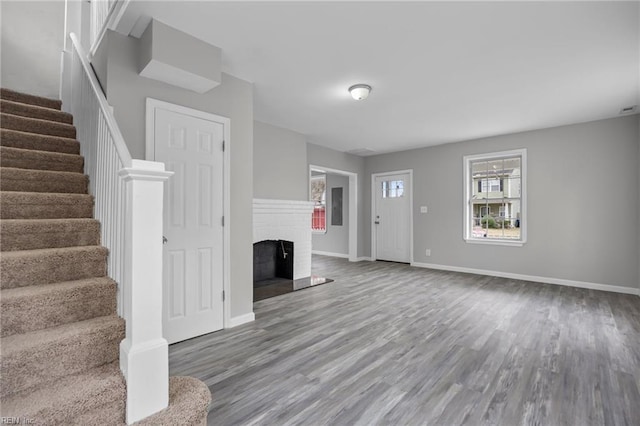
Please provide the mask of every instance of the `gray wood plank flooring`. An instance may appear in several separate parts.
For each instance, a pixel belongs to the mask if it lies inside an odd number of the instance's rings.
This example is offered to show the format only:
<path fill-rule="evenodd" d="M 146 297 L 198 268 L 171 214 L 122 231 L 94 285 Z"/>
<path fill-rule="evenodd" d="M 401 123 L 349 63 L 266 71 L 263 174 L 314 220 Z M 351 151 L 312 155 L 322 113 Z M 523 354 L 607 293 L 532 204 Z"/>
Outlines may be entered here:
<path fill-rule="evenodd" d="M 213 395 L 208 425 L 486 425 L 640 425 L 640 297 L 476 275 L 421 269 L 399 264 L 380 262 L 350 263 L 343 259 L 313 256 L 313 273 L 335 279 L 332 283 L 254 303 L 256 322 L 170 346 L 170 374 L 195 376 L 208 384 Z"/>

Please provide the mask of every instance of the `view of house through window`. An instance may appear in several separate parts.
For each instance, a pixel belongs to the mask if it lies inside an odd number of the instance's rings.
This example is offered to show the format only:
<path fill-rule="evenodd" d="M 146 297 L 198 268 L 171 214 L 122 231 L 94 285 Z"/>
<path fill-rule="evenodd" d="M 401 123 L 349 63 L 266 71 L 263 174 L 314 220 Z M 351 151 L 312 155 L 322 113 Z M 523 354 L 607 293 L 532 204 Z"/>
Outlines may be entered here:
<path fill-rule="evenodd" d="M 524 150 L 499 154 L 465 157 L 465 168 L 467 195 L 466 240 L 484 240 L 523 241 L 523 179 L 523 166 Z"/>
<path fill-rule="evenodd" d="M 311 177 L 310 182 L 310 189 L 311 199 L 314 203 L 314 208 L 312 216 L 312 231 L 322 232 L 326 232 L 326 175 L 316 175 Z"/>

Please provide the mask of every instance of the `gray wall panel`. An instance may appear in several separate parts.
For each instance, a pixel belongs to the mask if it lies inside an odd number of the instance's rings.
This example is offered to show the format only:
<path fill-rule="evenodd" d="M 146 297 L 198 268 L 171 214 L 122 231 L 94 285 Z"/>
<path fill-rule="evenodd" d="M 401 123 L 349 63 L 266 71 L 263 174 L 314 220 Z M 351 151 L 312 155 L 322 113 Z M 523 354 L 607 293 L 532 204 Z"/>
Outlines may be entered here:
<path fill-rule="evenodd" d="M 370 178 L 364 188 L 366 209 L 365 228 L 370 229 L 371 192 L 370 177 L 372 173 L 413 168 L 414 172 L 414 261 L 419 262 L 580 281 L 637 288 L 639 277 L 638 218 L 640 206 L 640 195 L 638 191 L 638 115 L 527 132 L 370 157 L 366 160 L 366 174 Z M 522 247 L 467 244 L 463 240 L 463 180 L 462 159 L 464 155 L 486 153 L 527 147 L 528 153 L 528 242 Z M 427 204 L 429 212 L 422 215 L 418 208 Z M 425 256 L 425 249 L 431 249 L 431 257 Z M 366 245 L 371 244 L 368 231 Z"/>

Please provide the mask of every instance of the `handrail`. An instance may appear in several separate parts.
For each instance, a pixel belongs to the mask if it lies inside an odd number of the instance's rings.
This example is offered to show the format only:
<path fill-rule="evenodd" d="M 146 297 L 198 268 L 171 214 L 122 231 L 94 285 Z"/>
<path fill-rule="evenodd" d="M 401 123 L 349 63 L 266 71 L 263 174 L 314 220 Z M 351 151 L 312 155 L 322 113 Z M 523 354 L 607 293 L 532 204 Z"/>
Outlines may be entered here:
<path fill-rule="evenodd" d="M 74 33 L 70 33 L 69 36 L 72 41 L 74 49 L 78 52 L 78 56 L 91 86 L 97 98 L 100 107 L 112 135 L 115 148 L 120 158 L 123 163 L 124 167 L 131 167 L 132 159 L 123 137 L 113 114 L 99 83 L 96 77 L 93 69 L 88 61 L 87 56 L 80 42 Z"/>

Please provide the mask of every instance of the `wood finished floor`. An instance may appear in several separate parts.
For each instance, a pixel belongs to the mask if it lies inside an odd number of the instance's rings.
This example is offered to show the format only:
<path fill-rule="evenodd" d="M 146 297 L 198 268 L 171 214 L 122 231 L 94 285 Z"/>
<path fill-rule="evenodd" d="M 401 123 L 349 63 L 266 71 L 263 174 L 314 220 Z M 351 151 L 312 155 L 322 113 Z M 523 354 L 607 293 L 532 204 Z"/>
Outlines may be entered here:
<path fill-rule="evenodd" d="M 254 304 L 255 322 L 170 346 L 171 375 L 192 375 L 206 382 L 214 395 L 208 425 L 323 425 L 361 425 L 382 424 L 405 425 L 640 425 L 640 297 L 460 273 L 428 270 L 390 263 L 350 263 L 343 259 L 313 256 L 313 273 L 333 278 L 335 282 L 258 302 Z"/>

